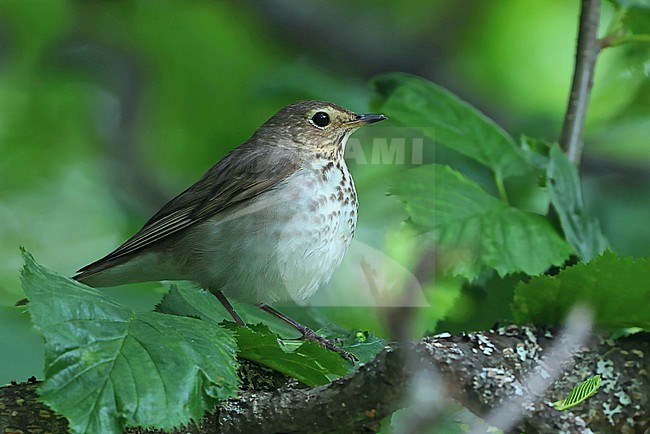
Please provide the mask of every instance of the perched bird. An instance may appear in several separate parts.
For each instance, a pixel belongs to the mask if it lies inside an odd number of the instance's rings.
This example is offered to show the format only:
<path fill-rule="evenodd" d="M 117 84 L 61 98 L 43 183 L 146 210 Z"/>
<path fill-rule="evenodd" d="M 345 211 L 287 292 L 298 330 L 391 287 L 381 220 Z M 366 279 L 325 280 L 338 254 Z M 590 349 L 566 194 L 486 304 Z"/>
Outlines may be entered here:
<path fill-rule="evenodd" d="M 350 359 L 354 357 L 306 327 L 272 308 L 272 303 L 289 300 L 300 301 L 308 298 L 327 282 L 340 264 L 351 242 L 356 227 L 358 203 L 354 183 L 344 160 L 344 151 L 348 138 L 360 126 L 386 119 L 384 115 L 368 114 L 359 115 L 339 106 L 321 101 L 301 101 L 285 107 L 259 128 L 249 140 L 233 150 L 208 170 L 196 183 L 167 203 L 134 235 L 108 255 L 80 269 L 74 279 L 93 287 L 105 287 L 152 280 L 189 280 L 197 283 L 217 296 L 239 325 L 246 325 L 229 303 L 226 296 L 257 305 L 300 330 L 305 339 L 314 340 Z"/>

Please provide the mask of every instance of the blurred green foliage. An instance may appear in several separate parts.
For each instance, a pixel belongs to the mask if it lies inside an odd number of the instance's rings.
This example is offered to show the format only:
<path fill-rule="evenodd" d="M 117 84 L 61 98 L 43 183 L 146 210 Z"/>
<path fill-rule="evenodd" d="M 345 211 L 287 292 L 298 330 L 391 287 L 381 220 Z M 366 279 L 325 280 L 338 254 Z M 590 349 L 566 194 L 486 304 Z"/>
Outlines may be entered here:
<path fill-rule="evenodd" d="M 564 269 L 555 276 L 544 275 L 534 277 L 527 283 L 521 282 L 515 287 L 514 302 L 515 317 L 518 321 L 559 325 L 575 304 L 585 305 L 594 312 L 594 322 L 600 326 L 650 329 L 650 304 L 641 301 L 650 300 L 650 260 L 646 258 L 619 257 L 608 250 L 602 256 L 598 256 L 588 263 L 580 263 Z"/>

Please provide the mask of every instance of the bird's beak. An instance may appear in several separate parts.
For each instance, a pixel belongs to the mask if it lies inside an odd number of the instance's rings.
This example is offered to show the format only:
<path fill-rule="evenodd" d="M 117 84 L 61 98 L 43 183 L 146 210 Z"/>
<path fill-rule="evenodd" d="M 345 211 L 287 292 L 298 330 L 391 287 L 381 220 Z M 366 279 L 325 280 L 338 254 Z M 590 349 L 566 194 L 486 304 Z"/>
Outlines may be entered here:
<path fill-rule="evenodd" d="M 356 118 L 344 124 L 348 127 L 355 128 L 363 125 L 377 122 L 388 119 L 385 115 L 381 114 L 361 114 L 356 116 Z"/>

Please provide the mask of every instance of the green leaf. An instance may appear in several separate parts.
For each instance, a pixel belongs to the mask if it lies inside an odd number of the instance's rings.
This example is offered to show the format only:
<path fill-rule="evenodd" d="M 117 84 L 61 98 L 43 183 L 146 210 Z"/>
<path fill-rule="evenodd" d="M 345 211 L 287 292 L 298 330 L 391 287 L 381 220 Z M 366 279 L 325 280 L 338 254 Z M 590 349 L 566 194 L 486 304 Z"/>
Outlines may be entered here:
<path fill-rule="evenodd" d="M 199 318 L 216 324 L 233 319 L 215 296 L 209 292 L 189 284 L 177 282 L 170 286 L 169 292 L 165 295 L 156 309 L 159 312 Z M 263 311 L 259 307 L 239 303 L 235 300 L 229 300 L 235 310 L 246 323 L 254 323 L 263 322 L 268 325 L 271 330 L 283 336 L 292 338 L 299 337 L 300 333 L 293 327 Z"/>
<path fill-rule="evenodd" d="M 282 341 L 277 334 L 271 332 L 265 324 L 250 325 L 246 327 L 238 327 L 234 322 L 227 325 L 236 333 L 239 349 L 239 357 L 264 365 L 294 378 L 309 386 L 314 386 L 327 384 L 339 376 L 348 374 L 351 370 L 351 365 L 337 353 L 327 349 L 312 341 Z"/>
<path fill-rule="evenodd" d="M 563 411 L 576 406 L 595 394 L 596 394 L 601 384 L 601 379 L 600 375 L 596 375 L 582 382 L 572 389 L 568 396 L 564 399 L 553 403 L 557 410 Z"/>
<path fill-rule="evenodd" d="M 396 73 L 378 77 L 373 80 L 372 84 L 382 100 L 380 108 L 391 119 L 405 126 L 415 128 L 427 136 L 487 166 L 501 179 L 526 174 L 532 169 L 524 154 L 511 137 L 497 124 L 482 113 L 447 90 L 425 79 L 402 73 Z"/>
<path fill-rule="evenodd" d="M 583 304 L 594 310 L 596 324 L 612 327 L 638 327 L 650 329 L 650 283 L 650 260 L 618 256 L 609 250 L 587 263 L 580 263 L 565 269 L 554 276 L 537 276 L 527 283 L 519 283 L 515 289 L 514 314 L 517 321 L 556 325 L 561 324 L 567 314 L 575 304 Z"/>
<path fill-rule="evenodd" d="M 238 383 L 235 340 L 232 332 L 200 320 L 156 313 L 137 313 L 120 305 L 96 290 L 45 269 L 36 263 L 30 254 L 24 253 L 25 265 L 22 271 L 23 287 L 30 301 L 30 311 L 33 322 L 45 338 L 45 380 L 39 392 L 43 401 L 68 419 L 72 431 L 79 433 L 120 433 L 125 426 L 154 426 L 165 430 L 199 418 L 218 401 L 236 396 Z"/>
<path fill-rule="evenodd" d="M 607 242 L 600 229 L 599 222 L 594 218 L 587 215 L 584 206 L 581 183 L 579 177 L 577 167 L 568 160 L 558 144 L 551 147 L 548 169 L 548 188 L 552 203 L 559 216 L 562 229 L 568 242 L 573 246 L 580 259 L 584 262 L 588 262 L 594 257 L 602 253 L 607 248 Z"/>
<path fill-rule="evenodd" d="M 166 313 L 174 315 L 194 317 L 217 324 L 225 320 L 233 319 L 223 306 L 214 295 L 200 288 L 175 283 L 170 286 L 170 290 L 163 298 L 155 310 L 162 313 Z"/>
<path fill-rule="evenodd" d="M 501 276 L 518 271 L 533 275 L 541 273 L 552 265 L 561 264 L 571 252 L 571 248 L 555 231 L 544 217 L 514 208 L 497 199 L 482 189 L 479 185 L 447 166 L 430 165 L 409 170 L 394 184 L 390 192 L 404 202 L 412 223 L 422 230 L 432 232 L 437 242 L 442 264 L 453 273 L 472 279 L 491 269 L 496 270 Z"/>

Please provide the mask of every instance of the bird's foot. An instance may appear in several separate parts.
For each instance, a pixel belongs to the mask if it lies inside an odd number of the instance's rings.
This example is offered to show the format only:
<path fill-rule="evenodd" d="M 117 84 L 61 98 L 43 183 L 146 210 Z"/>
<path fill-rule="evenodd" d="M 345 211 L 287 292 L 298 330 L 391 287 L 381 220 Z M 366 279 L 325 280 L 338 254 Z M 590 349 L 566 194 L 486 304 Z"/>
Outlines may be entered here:
<path fill-rule="evenodd" d="M 342 357 L 347 360 L 353 363 L 359 359 L 353 354 L 337 346 L 339 344 L 343 341 L 340 339 L 328 339 L 321 336 L 317 334 L 311 329 L 302 330 L 303 335 L 300 339 L 313 341 L 330 350 L 338 353 Z"/>
<path fill-rule="evenodd" d="M 308 327 L 296 321 L 276 310 L 270 306 L 262 303 L 257 306 L 274 316 L 289 324 L 302 333 L 301 339 L 313 341 L 330 350 L 336 352 L 344 358 L 352 362 L 358 361 L 358 358 L 354 355 L 336 346 L 341 343 L 341 339 L 327 339 L 317 334 Z"/>

